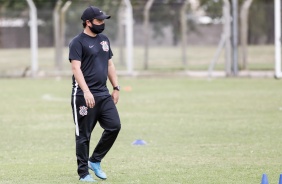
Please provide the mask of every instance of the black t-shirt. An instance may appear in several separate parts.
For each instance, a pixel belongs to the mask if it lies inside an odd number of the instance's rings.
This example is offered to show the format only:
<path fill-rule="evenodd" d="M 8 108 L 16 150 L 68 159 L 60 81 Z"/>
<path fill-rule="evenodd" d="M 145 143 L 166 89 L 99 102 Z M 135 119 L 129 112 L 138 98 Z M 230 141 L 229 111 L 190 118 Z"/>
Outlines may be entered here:
<path fill-rule="evenodd" d="M 109 40 L 106 36 L 102 34 L 98 34 L 94 37 L 89 36 L 84 33 L 82 33 L 73 38 L 73 39 L 69 45 L 69 61 L 76 60 L 81 61 L 81 69 L 87 85 L 92 93 L 96 96 L 100 96 L 109 95 L 109 92 L 106 85 L 108 73 L 108 61 L 112 58 L 113 54 L 111 50 Z M 72 95 L 83 95 L 83 91 L 81 90 L 73 75 L 72 77 L 73 86 L 72 91 Z"/>

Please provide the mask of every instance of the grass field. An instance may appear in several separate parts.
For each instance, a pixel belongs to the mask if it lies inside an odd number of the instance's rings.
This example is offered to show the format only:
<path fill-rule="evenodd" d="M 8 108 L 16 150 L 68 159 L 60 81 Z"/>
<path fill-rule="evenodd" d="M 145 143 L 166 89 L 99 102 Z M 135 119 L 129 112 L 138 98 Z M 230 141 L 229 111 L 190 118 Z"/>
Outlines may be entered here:
<path fill-rule="evenodd" d="M 105 158 L 102 165 L 108 176 L 106 181 L 99 180 L 99 183 L 110 184 L 120 183 L 125 184 L 164 184 L 168 183 L 191 184 L 255 184 L 260 183 L 262 174 L 266 172 L 270 183 L 278 183 L 279 176 L 282 171 L 282 117 L 282 104 L 281 81 L 272 79 L 219 79 L 213 80 L 178 78 L 120 78 L 120 83 L 123 88 L 128 86 L 132 87 L 132 91 L 122 91 L 118 107 L 122 123 L 122 130 L 113 148 Z M 62 184 L 79 183 L 76 171 L 75 144 L 74 139 L 75 127 L 73 123 L 70 104 L 71 82 L 70 78 L 61 79 L 0 79 L 0 94 L 1 100 L 0 117 L 0 133 L 1 137 L 0 146 L 0 184 L 43 184 L 58 183 Z M 102 131 L 98 124 L 92 135 L 91 149 L 93 149 Z M 134 146 L 130 144 L 137 139 L 144 139 L 148 144 L 144 146 Z"/>

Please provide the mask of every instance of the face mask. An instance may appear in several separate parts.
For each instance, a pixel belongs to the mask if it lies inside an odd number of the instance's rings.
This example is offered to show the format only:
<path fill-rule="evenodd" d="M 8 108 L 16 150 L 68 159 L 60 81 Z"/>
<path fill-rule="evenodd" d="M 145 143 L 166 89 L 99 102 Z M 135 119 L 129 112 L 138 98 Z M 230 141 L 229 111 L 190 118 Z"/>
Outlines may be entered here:
<path fill-rule="evenodd" d="M 92 25 L 93 26 L 88 28 L 95 34 L 98 34 L 102 32 L 103 32 L 104 28 L 105 28 L 105 24 L 104 23 L 100 25 L 96 25 L 92 23 L 91 22 Z"/>

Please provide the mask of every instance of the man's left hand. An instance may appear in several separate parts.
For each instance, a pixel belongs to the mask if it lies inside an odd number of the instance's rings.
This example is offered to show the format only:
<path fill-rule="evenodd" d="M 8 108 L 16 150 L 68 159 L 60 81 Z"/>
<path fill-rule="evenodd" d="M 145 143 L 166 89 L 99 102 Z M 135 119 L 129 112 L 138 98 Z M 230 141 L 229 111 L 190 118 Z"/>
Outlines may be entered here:
<path fill-rule="evenodd" d="M 115 90 L 113 90 L 112 94 L 112 98 L 115 104 L 117 104 L 119 99 L 119 91 Z"/>

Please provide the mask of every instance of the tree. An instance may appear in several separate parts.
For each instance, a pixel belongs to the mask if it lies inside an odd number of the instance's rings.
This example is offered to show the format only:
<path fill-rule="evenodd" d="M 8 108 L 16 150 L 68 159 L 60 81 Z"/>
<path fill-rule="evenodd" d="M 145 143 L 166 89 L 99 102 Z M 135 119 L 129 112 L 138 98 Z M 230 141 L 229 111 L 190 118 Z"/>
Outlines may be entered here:
<path fill-rule="evenodd" d="M 154 31 L 154 37 L 162 37 L 163 35 L 163 28 L 167 26 L 168 25 L 172 25 L 173 37 L 173 41 L 174 45 L 177 45 L 180 38 L 179 36 L 180 34 L 180 21 L 179 19 L 181 7 L 182 7 L 185 1 L 186 0 L 155 0 L 153 4 L 152 5 L 150 12 L 150 22 L 152 23 Z M 145 0 L 139 1 L 141 0 L 133 0 L 132 3 L 134 15 L 134 22 L 142 24 L 143 22 L 143 12 L 147 1 Z"/>
<path fill-rule="evenodd" d="M 200 8 L 202 8 L 205 12 L 206 14 L 212 18 L 221 18 L 222 14 L 223 1 L 221 0 L 200 0 Z"/>
<path fill-rule="evenodd" d="M 144 50 L 145 48 L 144 57 L 144 69 L 147 70 L 148 68 L 148 53 L 149 47 L 148 49 L 149 45 L 149 20 L 150 10 L 152 5 L 154 1 L 155 0 L 148 0 L 145 6 L 144 13 L 143 11 L 144 20 L 143 24 L 144 36 Z"/>
<path fill-rule="evenodd" d="M 249 19 L 251 19 L 249 26 L 249 34 L 250 36 L 248 41 L 252 44 L 258 44 L 262 43 L 262 41 L 267 44 L 274 43 L 274 19 L 273 15 L 274 9 L 274 2 L 272 1 L 259 0 L 255 0 L 250 8 L 250 14 Z M 261 39 L 264 38 L 263 40 Z"/>
<path fill-rule="evenodd" d="M 242 49 L 242 66 L 239 67 L 245 70 L 247 69 L 247 50 L 248 32 L 248 27 L 249 9 L 253 1 L 254 0 L 245 0 L 241 7 L 240 19 L 241 21 L 241 33 L 240 37 Z"/>
<path fill-rule="evenodd" d="M 255 0 L 250 8 L 249 13 L 249 19 L 251 19 L 251 21 L 249 21 L 248 32 L 249 36 L 248 39 L 248 43 L 251 44 L 257 44 L 261 42 L 261 38 L 265 38 L 266 41 L 264 43 L 268 44 L 274 42 L 273 30 L 274 26 L 274 20 L 273 15 L 274 9 L 274 5 L 273 1 L 259 0 Z M 213 18 L 220 18 L 221 14 L 222 0 L 200 0 L 200 7 L 203 8 L 208 15 Z M 244 2 L 244 0 L 239 0 L 239 4 L 241 7 Z"/>

